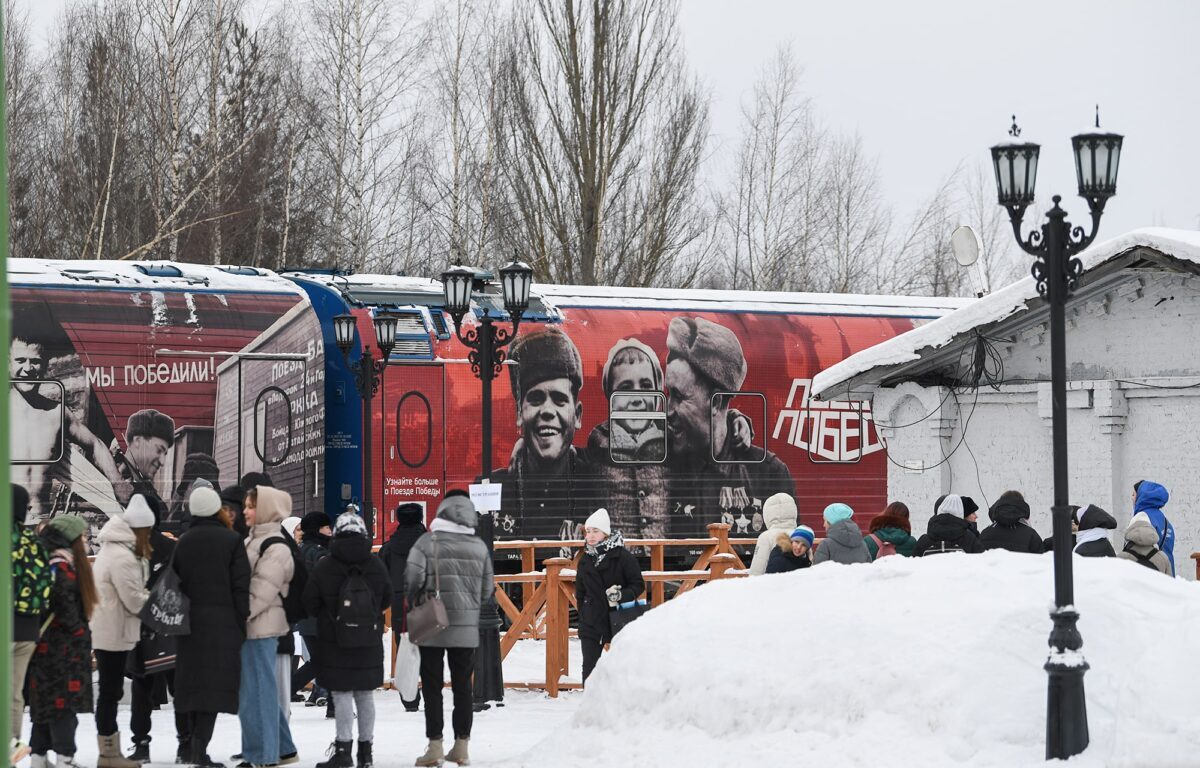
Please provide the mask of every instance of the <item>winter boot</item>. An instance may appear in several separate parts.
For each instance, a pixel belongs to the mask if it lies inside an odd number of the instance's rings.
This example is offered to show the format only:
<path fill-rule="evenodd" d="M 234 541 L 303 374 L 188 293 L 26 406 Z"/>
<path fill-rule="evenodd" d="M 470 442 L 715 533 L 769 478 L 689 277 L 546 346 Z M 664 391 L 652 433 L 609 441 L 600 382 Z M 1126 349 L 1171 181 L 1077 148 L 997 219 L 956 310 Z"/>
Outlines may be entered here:
<path fill-rule="evenodd" d="M 329 759 L 323 762 L 317 763 L 316 768 L 353 768 L 354 764 L 351 754 L 352 741 L 335 741 L 331 747 L 327 754 L 331 755 Z"/>
<path fill-rule="evenodd" d="M 327 700 L 326 707 L 325 719 L 335 719 L 335 708 L 333 696 L 329 696 Z"/>
<path fill-rule="evenodd" d="M 356 768 L 373 768 L 373 755 L 372 742 L 368 741 L 359 741 L 357 755 Z"/>
<path fill-rule="evenodd" d="M 30 768 L 56 768 L 55 763 L 49 759 L 48 754 L 45 753 L 41 754 L 33 753 L 31 756 L 31 763 Z"/>
<path fill-rule="evenodd" d="M 445 758 L 442 739 L 431 739 L 428 744 L 426 752 L 422 756 L 417 758 L 414 765 L 420 767 L 426 768 L 438 766 L 442 766 Z"/>
<path fill-rule="evenodd" d="M 139 763 L 145 763 L 150 762 L 150 743 L 148 739 L 142 740 L 134 740 L 133 747 L 128 755 L 129 760 Z"/>
<path fill-rule="evenodd" d="M 415 712 L 419 711 L 420 700 L 419 698 L 409 701 L 401 697 L 402 703 L 406 712 Z"/>
<path fill-rule="evenodd" d="M 465 766 L 469 765 L 468 747 L 469 737 L 456 737 L 454 744 L 450 752 L 446 755 L 446 759 L 461 766 Z"/>
<path fill-rule="evenodd" d="M 138 763 L 123 756 L 120 745 L 120 736 L 119 732 L 107 736 L 98 734 L 99 755 L 96 768 L 141 768 Z"/>

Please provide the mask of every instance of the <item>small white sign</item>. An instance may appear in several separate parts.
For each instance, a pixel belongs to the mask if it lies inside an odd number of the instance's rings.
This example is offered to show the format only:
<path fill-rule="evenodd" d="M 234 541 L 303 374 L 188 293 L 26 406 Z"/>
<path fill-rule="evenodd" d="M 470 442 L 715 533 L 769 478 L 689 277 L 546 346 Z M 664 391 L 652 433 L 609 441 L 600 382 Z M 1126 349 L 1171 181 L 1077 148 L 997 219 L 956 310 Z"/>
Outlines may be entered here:
<path fill-rule="evenodd" d="M 478 512 L 500 511 L 501 507 L 501 496 L 503 483 L 485 483 L 483 484 L 470 484 L 469 489 L 469 495 Z"/>

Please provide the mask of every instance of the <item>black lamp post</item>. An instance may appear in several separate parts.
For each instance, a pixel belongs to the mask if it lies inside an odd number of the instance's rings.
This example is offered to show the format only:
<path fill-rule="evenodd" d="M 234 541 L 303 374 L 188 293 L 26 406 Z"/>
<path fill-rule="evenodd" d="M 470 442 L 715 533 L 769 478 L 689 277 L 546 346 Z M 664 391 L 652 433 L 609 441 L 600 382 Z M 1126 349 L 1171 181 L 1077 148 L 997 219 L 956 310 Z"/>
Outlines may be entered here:
<path fill-rule="evenodd" d="M 522 262 L 514 261 L 499 270 L 504 306 L 512 325 L 511 331 L 495 327 L 496 318 L 485 308 L 480 317 L 477 327 L 463 331 L 462 320 L 470 310 L 471 296 L 477 277 L 472 270 L 457 265 L 442 274 L 445 297 L 445 307 L 454 320 L 457 338 L 472 351 L 467 355 L 473 372 L 481 382 L 482 396 L 482 477 L 489 481 L 492 470 L 492 382 L 500 373 L 505 357 L 504 348 L 515 339 L 523 313 L 528 308 L 532 277 L 532 269 Z M 486 708 L 493 689 L 504 693 L 498 634 L 501 620 L 494 598 L 480 609 L 480 646 L 475 656 L 474 693 L 476 710 Z M 487 545 L 490 557 L 493 551 L 493 530 L 492 517 L 490 512 L 481 517 L 479 533 Z"/>
<path fill-rule="evenodd" d="M 372 496 L 373 483 L 371 458 L 372 434 L 372 401 L 381 386 L 390 354 L 395 345 L 398 317 L 383 313 L 375 315 L 373 321 L 377 345 L 381 355 L 376 360 L 370 347 L 365 344 L 359 361 L 349 362 L 349 354 L 355 338 L 356 320 L 352 315 L 342 314 L 333 318 L 336 343 L 354 376 L 356 389 L 362 400 L 364 409 L 363 426 L 363 515 L 369 541 L 373 541 L 375 512 Z"/>
<path fill-rule="evenodd" d="M 1082 639 L 1077 627 L 1078 613 L 1074 608 L 1071 533 L 1071 513 L 1069 505 L 1065 351 L 1065 305 L 1083 270 L 1077 255 L 1094 240 L 1107 198 L 1116 194 L 1116 182 L 1123 136 L 1098 132 L 1073 136 L 1079 195 L 1088 201 L 1092 222 L 1090 233 L 1069 224 L 1059 204 L 1062 197 L 1055 195 L 1046 222 L 1023 238 L 1020 228 L 1025 210 L 1034 200 L 1039 144 L 1019 141 L 1020 130 L 1014 119 L 1010 134 L 1014 140 L 991 147 L 1000 204 L 1008 210 L 1015 237 L 1022 249 L 1037 259 L 1031 269 L 1039 292 L 1050 304 L 1053 463 L 1054 502 L 1052 507 L 1055 580 L 1055 608 L 1051 614 L 1053 628 L 1049 638 L 1050 656 L 1044 667 L 1049 674 L 1046 759 L 1065 759 L 1082 752 L 1088 746 L 1089 738 L 1083 677 L 1089 667 L 1081 653 Z"/>

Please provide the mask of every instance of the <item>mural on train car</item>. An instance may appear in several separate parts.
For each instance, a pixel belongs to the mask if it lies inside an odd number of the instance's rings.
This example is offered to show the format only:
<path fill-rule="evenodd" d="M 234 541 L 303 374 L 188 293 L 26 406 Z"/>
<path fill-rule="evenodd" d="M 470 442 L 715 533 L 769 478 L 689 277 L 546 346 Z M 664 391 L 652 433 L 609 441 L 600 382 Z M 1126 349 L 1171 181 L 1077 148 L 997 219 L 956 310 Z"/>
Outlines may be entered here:
<path fill-rule="evenodd" d="M 498 537 L 552 539 L 577 536 L 584 519 L 599 506 L 607 509 L 615 527 L 631 538 L 705 536 L 708 522 L 727 522 L 737 536 L 752 536 L 764 529 L 762 503 L 775 492 L 796 496 L 804 519 L 821 529 L 821 509 L 836 499 L 871 511 L 886 504 L 886 459 L 868 407 L 856 402 L 810 403 L 807 386 L 813 374 L 850 354 L 914 327 L 909 318 L 567 307 L 562 325 L 524 324 L 493 387 L 494 432 L 492 480 L 503 484 L 502 508 L 495 516 Z M 446 365 L 413 378 L 407 365 L 386 382 L 385 510 L 404 500 L 427 501 L 422 494 L 440 497 L 446 488 L 463 487 L 480 474 L 479 383 L 465 365 Z M 444 360 L 463 356 L 462 347 L 453 339 L 438 349 Z M 445 421 L 445 445 L 427 449 L 428 435 Z"/>
<path fill-rule="evenodd" d="M 183 498 L 197 477 L 220 487 L 238 482 L 238 462 L 219 467 L 214 448 L 215 399 L 219 367 L 232 354 L 250 345 L 290 314 L 307 320 L 297 338 L 321 339 L 312 313 L 296 315 L 305 306 L 300 295 L 228 292 L 83 289 L 17 285 L 12 290 L 13 323 L 9 365 L 12 480 L 30 489 L 29 522 L 65 513 L 85 515 L 94 530 L 138 492 L 149 497 L 169 528 L 184 515 Z M 261 432 L 264 452 L 271 453 L 269 426 Z"/>

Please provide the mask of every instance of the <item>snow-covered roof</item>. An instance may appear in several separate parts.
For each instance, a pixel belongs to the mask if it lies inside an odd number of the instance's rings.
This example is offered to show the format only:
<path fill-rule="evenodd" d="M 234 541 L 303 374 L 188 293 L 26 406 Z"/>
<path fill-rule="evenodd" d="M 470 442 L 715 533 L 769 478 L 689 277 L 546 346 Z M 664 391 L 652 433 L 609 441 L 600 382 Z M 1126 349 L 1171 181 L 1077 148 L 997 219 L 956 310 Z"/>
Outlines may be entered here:
<path fill-rule="evenodd" d="M 811 389 L 815 398 L 827 399 L 845 394 L 849 383 L 861 377 L 873 380 L 856 382 L 860 384 L 874 383 L 884 377 L 884 369 L 921 359 L 924 353 L 944 347 L 976 328 L 1003 320 L 1026 309 L 1030 301 L 1039 298 L 1035 281 L 1031 275 L 987 296 L 974 300 L 947 315 L 853 355 L 823 371 L 814 378 Z M 1200 265 L 1200 232 L 1162 228 L 1145 228 L 1093 245 L 1079 256 L 1086 274 L 1122 255 L 1138 248 L 1152 249 L 1168 257 Z"/>
<path fill-rule="evenodd" d="M 245 292 L 284 293 L 303 296 L 302 291 L 293 283 L 267 270 L 252 268 L 205 265 L 164 261 L 58 260 L 11 258 L 6 262 L 8 278 L 12 285 L 26 285 L 76 287 L 93 285 L 114 288 L 156 290 L 180 290 L 196 292 Z"/>

